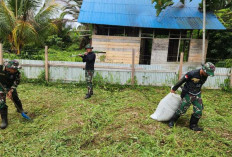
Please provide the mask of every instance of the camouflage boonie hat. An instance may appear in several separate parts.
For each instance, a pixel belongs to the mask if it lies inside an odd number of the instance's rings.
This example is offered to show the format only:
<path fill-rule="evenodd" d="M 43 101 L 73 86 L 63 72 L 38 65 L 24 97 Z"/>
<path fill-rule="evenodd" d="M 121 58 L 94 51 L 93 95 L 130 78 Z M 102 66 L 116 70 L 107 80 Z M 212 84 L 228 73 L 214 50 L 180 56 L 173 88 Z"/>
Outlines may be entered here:
<path fill-rule="evenodd" d="M 16 60 L 13 60 L 6 62 L 5 65 L 6 68 L 19 69 L 21 69 L 21 66 L 19 66 L 19 62 Z"/>
<path fill-rule="evenodd" d="M 89 44 L 88 43 L 85 47 L 85 49 L 93 49 L 93 47 Z"/>
<path fill-rule="evenodd" d="M 207 76 L 214 76 L 215 66 L 213 63 L 209 62 L 205 63 L 202 67 L 202 68 L 204 71 L 205 72 L 209 75 Z"/>

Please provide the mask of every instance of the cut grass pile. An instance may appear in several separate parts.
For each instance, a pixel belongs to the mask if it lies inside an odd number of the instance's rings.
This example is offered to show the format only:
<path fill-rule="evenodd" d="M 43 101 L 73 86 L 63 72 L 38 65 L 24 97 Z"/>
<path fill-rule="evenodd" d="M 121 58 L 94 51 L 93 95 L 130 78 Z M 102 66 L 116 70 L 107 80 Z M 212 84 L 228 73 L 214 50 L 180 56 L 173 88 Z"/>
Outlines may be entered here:
<path fill-rule="evenodd" d="M 90 99 L 86 100 L 83 98 L 86 92 L 86 88 L 84 86 L 72 84 L 51 84 L 47 86 L 38 84 L 26 83 L 18 86 L 18 93 L 24 105 L 25 110 L 29 111 L 29 116 L 34 119 L 31 123 L 23 119 L 20 114 L 16 113 L 14 105 L 8 100 L 7 103 L 9 107 L 9 124 L 8 128 L 4 130 L 0 130 L 0 156 L 58 156 L 232 156 L 232 98 L 231 93 L 227 93 L 220 90 L 204 90 L 202 95 L 205 108 L 201 119 L 199 125 L 204 127 L 204 132 L 192 132 L 188 127 L 192 110 L 192 106 L 185 115 L 180 118 L 177 124 L 173 129 L 169 129 L 166 123 L 156 122 L 149 117 L 155 110 L 160 100 L 168 93 L 170 88 L 166 87 L 133 87 L 113 86 L 110 87 L 104 86 L 94 88 L 94 96 Z"/>

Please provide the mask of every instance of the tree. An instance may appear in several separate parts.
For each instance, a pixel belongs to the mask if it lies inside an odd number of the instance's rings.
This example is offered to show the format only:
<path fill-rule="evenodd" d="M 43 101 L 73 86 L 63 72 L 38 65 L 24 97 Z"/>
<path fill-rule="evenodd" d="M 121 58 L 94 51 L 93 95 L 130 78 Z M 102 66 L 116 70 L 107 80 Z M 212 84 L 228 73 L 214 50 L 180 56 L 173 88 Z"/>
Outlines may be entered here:
<path fill-rule="evenodd" d="M 47 36 L 57 31 L 57 20 L 51 19 L 51 17 L 54 17 L 54 14 L 57 10 L 57 4 L 52 0 L 46 0 L 42 3 L 41 1 L 37 0 L 2 0 L 0 3 L 0 35 L 3 41 L 7 40 L 11 44 L 11 48 L 19 54 L 21 48 L 23 48 L 25 44 L 33 43 L 42 44 L 45 40 Z"/>
<path fill-rule="evenodd" d="M 60 1 L 64 2 L 63 13 L 61 14 L 61 18 L 65 19 L 63 20 L 69 22 L 70 20 L 63 18 L 67 15 L 74 17 L 72 18 L 74 19 L 70 21 L 77 21 L 80 11 L 80 10 L 83 0 L 60 0 Z M 79 36 L 80 42 L 79 49 L 80 49 L 84 48 L 86 44 L 90 43 L 90 37 L 87 35 L 82 35 L 84 36 Z M 84 30 L 89 31 L 87 30 L 91 30 L 91 24 L 82 24 L 82 26 L 79 26 L 78 29 Z"/>
<path fill-rule="evenodd" d="M 232 8 L 232 0 L 206 0 L 206 10 L 208 11 L 212 11 L 219 10 L 225 8 Z M 173 0 L 152 0 L 152 3 L 156 2 L 155 7 L 157 10 L 156 15 L 157 13 L 157 17 L 160 13 L 160 12 L 168 6 L 170 6 L 174 4 Z M 202 12 L 203 5 L 203 0 L 202 1 L 200 4 L 199 2 L 199 8 Z M 185 0 L 179 0 L 183 5 L 185 4 Z M 193 0 L 189 0 L 190 2 Z"/>
<path fill-rule="evenodd" d="M 156 2 L 156 3 L 155 7 L 157 11 L 156 10 L 157 17 L 159 15 L 162 10 L 169 6 L 173 5 L 174 4 L 173 0 L 152 0 L 152 3 Z M 180 2 L 184 5 L 185 4 L 185 0 L 180 0 Z M 193 0 L 189 0 L 191 1 Z"/>
<path fill-rule="evenodd" d="M 65 17 L 65 15 L 69 15 L 73 17 L 73 20 L 77 21 L 79 14 L 82 3 L 83 0 L 59 0 L 62 1 L 64 3 L 63 12 L 61 15 L 61 16 Z"/>
<path fill-rule="evenodd" d="M 221 61 L 225 59 L 230 59 L 230 64 L 232 64 L 232 47 L 231 43 L 232 39 L 232 11 L 228 8 L 226 9 L 222 9 L 218 11 L 215 12 L 218 18 L 223 24 L 227 29 L 226 31 L 217 31 L 211 30 L 209 33 L 209 41 L 208 54 L 207 56 L 209 61 L 216 63 Z M 222 63 L 223 65 L 221 66 L 225 66 L 224 62 Z"/>

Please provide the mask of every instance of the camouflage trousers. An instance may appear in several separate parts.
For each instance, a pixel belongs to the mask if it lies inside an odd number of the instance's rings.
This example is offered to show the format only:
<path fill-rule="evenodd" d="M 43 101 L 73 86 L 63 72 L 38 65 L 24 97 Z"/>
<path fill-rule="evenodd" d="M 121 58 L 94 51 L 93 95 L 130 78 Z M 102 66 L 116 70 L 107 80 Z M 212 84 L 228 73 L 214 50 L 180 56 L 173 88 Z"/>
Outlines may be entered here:
<path fill-rule="evenodd" d="M 183 97 L 182 102 L 179 108 L 177 109 L 176 114 L 177 115 L 184 115 L 182 114 L 186 113 L 187 109 L 189 108 L 192 103 L 193 105 L 193 116 L 197 118 L 201 118 L 202 115 L 203 105 L 201 97 L 201 94 L 199 94 L 195 96 L 190 94 L 187 94 Z"/>
<path fill-rule="evenodd" d="M 85 70 L 85 77 L 87 85 L 88 91 L 89 92 L 93 90 L 93 86 L 92 81 L 94 73 L 94 70 Z"/>
<path fill-rule="evenodd" d="M 12 98 L 15 103 L 17 106 L 14 106 L 19 110 L 23 110 L 21 101 L 18 96 L 17 90 L 15 88 L 12 93 Z M 7 108 L 6 101 L 6 95 L 1 87 L 0 88 L 0 110 L 6 108 Z"/>

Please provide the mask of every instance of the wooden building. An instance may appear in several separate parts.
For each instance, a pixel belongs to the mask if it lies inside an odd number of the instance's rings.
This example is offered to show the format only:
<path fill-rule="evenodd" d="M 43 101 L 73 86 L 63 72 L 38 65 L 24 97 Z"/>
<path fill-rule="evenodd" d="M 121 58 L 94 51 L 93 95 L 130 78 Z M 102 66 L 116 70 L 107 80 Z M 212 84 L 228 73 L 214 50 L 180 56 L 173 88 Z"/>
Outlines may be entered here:
<path fill-rule="evenodd" d="M 202 27 L 202 12 L 198 11 L 198 6 L 201 0 L 190 1 L 186 0 L 186 4 L 184 5 L 178 0 L 174 0 L 175 2 L 173 6 L 167 8 L 158 16 L 156 16 L 156 10 L 150 0 L 117 0 L 119 1 L 111 0 L 83 0 L 78 22 L 82 23 L 91 24 L 93 25 L 92 44 L 94 51 L 106 52 L 106 62 L 117 63 L 132 63 L 132 48 L 135 52 L 135 64 L 154 64 L 178 62 L 180 58 L 180 52 L 184 52 L 184 62 L 199 63 L 202 61 L 202 40 L 200 36 Z M 212 29 L 219 30 L 225 28 L 219 21 L 213 13 L 207 13 L 206 24 L 206 29 Z M 207 47 L 208 43 L 206 39 L 206 47 L 205 58 L 207 53 Z"/>

